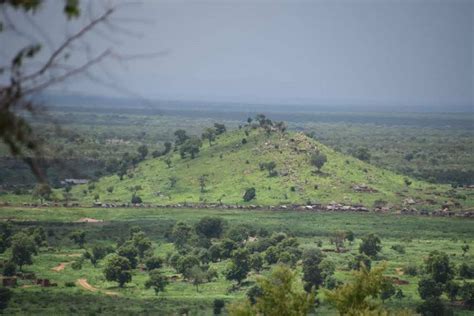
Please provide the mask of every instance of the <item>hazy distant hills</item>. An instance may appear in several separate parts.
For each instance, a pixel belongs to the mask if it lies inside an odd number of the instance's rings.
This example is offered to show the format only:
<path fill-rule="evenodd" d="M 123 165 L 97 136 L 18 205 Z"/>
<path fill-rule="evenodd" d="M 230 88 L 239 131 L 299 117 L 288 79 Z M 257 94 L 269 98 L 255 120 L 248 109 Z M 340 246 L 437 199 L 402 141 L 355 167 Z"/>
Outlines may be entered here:
<path fill-rule="evenodd" d="M 324 105 L 325 103 L 312 104 L 296 103 L 281 104 L 247 103 L 196 101 L 162 100 L 153 100 L 141 98 L 110 97 L 75 94 L 44 94 L 39 99 L 43 104 L 53 110 L 68 111 L 68 108 L 74 107 L 75 112 L 85 112 L 108 113 L 112 112 L 128 114 L 145 115 L 173 115 L 189 117 L 199 117 L 245 121 L 248 116 L 252 117 L 259 113 L 263 113 L 277 120 L 282 120 L 292 122 L 331 122 L 370 123 L 384 125 L 397 125 L 457 128 L 474 129 L 474 108 L 470 106 L 455 106 L 448 108 L 434 108 L 427 106 L 402 106 L 348 105 L 340 104 Z"/>

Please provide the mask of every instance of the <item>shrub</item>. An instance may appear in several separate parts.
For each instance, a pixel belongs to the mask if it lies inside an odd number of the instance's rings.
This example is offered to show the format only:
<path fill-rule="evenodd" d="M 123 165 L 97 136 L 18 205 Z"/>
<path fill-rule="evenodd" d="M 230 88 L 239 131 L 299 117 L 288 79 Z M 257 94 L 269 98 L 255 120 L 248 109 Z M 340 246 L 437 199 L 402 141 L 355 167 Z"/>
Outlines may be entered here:
<path fill-rule="evenodd" d="M 222 310 L 223 309 L 225 305 L 225 301 L 222 299 L 215 299 L 213 303 L 213 309 L 214 315 L 220 315 Z"/>
<path fill-rule="evenodd" d="M 452 315 L 452 311 L 447 310 L 444 304 L 438 299 L 431 299 L 424 301 L 422 304 L 417 307 L 416 311 L 422 315 Z"/>
<path fill-rule="evenodd" d="M 373 234 L 369 234 L 368 236 L 362 239 L 362 242 L 359 248 L 359 252 L 365 254 L 370 257 L 375 257 L 377 253 L 381 250 L 381 242 L 380 238 Z"/>
<path fill-rule="evenodd" d="M 5 276 L 14 276 L 16 273 L 16 267 L 15 263 L 11 261 L 8 261 L 4 263 L 2 275 L 3 274 Z"/>
<path fill-rule="evenodd" d="M 459 268 L 459 276 L 463 278 L 467 278 L 469 279 L 474 278 L 474 265 L 469 265 L 466 263 L 462 263 L 460 267 Z"/>
<path fill-rule="evenodd" d="M 405 247 L 403 245 L 397 244 L 396 245 L 392 245 L 391 248 L 392 249 L 399 253 L 400 254 L 405 254 Z"/>
<path fill-rule="evenodd" d="M 263 295 L 263 291 L 260 286 L 256 285 L 254 285 L 247 291 L 246 295 L 248 298 L 251 304 L 253 305 L 257 302 L 257 298 L 261 297 Z"/>
<path fill-rule="evenodd" d="M 163 264 L 163 259 L 159 257 L 155 256 L 153 256 L 146 259 L 145 264 L 146 267 L 148 271 L 155 269 L 161 268 Z"/>
<path fill-rule="evenodd" d="M 75 270 L 81 270 L 82 268 L 82 260 L 78 260 L 74 261 L 71 265 L 71 267 Z"/>
<path fill-rule="evenodd" d="M 168 279 L 158 270 L 154 269 L 149 272 L 149 279 L 146 281 L 145 286 L 148 290 L 148 288 L 153 288 L 155 292 L 156 296 L 157 295 L 165 290 L 165 288 L 169 283 Z"/>
<path fill-rule="evenodd" d="M 360 254 L 356 256 L 355 256 L 353 260 L 348 263 L 348 267 L 351 269 L 356 270 L 360 270 L 361 266 L 362 268 L 362 263 L 369 271 L 371 267 L 371 259 L 367 256 L 364 254 Z"/>
<path fill-rule="evenodd" d="M 13 293 L 10 289 L 2 287 L 0 287 L 0 311 L 4 310 L 8 305 L 8 303 L 13 295 Z"/>
<path fill-rule="evenodd" d="M 142 200 L 140 196 L 134 195 L 133 195 L 131 199 L 131 203 L 134 204 L 141 204 L 142 202 Z"/>
<path fill-rule="evenodd" d="M 200 219 L 198 223 L 195 225 L 195 229 L 197 233 L 197 234 L 202 235 L 208 238 L 219 238 L 221 235 L 223 231 L 224 227 L 224 221 L 222 218 L 216 217 L 205 217 L 201 219 Z"/>
<path fill-rule="evenodd" d="M 312 165 L 317 168 L 318 172 L 320 172 L 320 171 L 323 166 L 327 161 L 327 156 L 321 153 L 317 152 L 311 155 L 310 161 L 311 165 Z"/>
<path fill-rule="evenodd" d="M 254 187 L 246 189 L 246 190 L 244 194 L 243 199 L 246 202 L 248 202 L 252 200 L 256 197 L 256 191 Z"/>
<path fill-rule="evenodd" d="M 407 264 L 403 269 L 404 273 L 405 273 L 411 276 L 415 276 L 418 275 L 418 267 L 416 265 L 412 264 Z"/>

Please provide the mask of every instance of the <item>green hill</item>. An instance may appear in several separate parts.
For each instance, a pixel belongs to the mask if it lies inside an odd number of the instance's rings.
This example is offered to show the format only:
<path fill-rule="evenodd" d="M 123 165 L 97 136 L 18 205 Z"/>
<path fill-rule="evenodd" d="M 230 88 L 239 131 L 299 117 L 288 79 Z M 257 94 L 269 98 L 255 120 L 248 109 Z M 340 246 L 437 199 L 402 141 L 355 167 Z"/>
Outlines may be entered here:
<path fill-rule="evenodd" d="M 247 204 L 268 205 L 321 203 L 362 204 L 371 208 L 376 201 L 387 202 L 389 207 L 401 207 L 410 199 L 414 200 L 413 208 L 439 208 L 446 200 L 453 200 L 457 197 L 446 185 L 435 185 L 411 179 L 411 185 L 407 186 L 405 182 L 406 177 L 381 169 L 359 160 L 339 153 L 317 142 L 301 133 L 291 132 L 287 133 L 275 132 L 267 133 L 264 129 L 245 127 L 239 130 L 220 134 L 211 147 L 206 141 L 195 159 L 187 158 L 182 159 L 177 151 L 156 159 L 147 159 L 128 171 L 121 181 L 117 175 L 107 176 L 92 184 L 74 187 L 71 193 L 74 200 L 84 203 L 93 203 L 96 196 L 102 203 L 129 203 L 134 193 L 146 203 L 160 204 L 197 203 Z M 317 151 L 327 155 L 327 162 L 318 174 L 310 163 L 311 154 Z M 259 163 L 276 162 L 277 176 L 269 176 L 268 170 L 261 170 Z M 256 197 L 251 202 L 243 202 L 243 195 L 245 190 L 252 187 L 256 189 Z M 472 201 L 460 199 L 460 207 L 472 206 Z M 203 175 L 205 186 L 202 191 L 200 179 Z M 171 159 L 171 167 L 166 166 L 165 159 Z"/>

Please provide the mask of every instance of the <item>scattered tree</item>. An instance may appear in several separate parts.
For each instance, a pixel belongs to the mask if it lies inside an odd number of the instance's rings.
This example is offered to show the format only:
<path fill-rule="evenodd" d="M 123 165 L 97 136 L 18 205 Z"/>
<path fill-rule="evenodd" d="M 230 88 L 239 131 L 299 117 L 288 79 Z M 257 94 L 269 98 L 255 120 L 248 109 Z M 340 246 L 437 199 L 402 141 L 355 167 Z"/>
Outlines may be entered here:
<path fill-rule="evenodd" d="M 317 152 L 312 154 L 310 159 L 311 165 L 312 165 L 317 168 L 317 171 L 320 172 L 320 171 L 323 166 L 327 161 L 327 156 L 319 152 Z"/>
<path fill-rule="evenodd" d="M 209 146 L 212 146 L 212 142 L 215 141 L 216 137 L 216 130 L 212 128 L 206 128 L 204 132 L 203 132 L 201 137 L 202 137 L 203 140 L 208 140 L 209 144 Z"/>
<path fill-rule="evenodd" d="M 119 283 L 119 287 L 123 287 L 125 283 L 132 281 L 132 276 L 131 271 L 132 267 L 129 260 L 125 257 L 118 255 L 111 255 L 108 259 L 104 271 L 105 278 L 109 281 L 115 281 Z"/>
<path fill-rule="evenodd" d="M 102 260 L 108 254 L 113 252 L 113 250 L 112 248 L 100 245 L 94 245 L 92 248 L 91 253 L 89 258 L 92 264 L 95 266 L 97 265 L 98 261 Z"/>
<path fill-rule="evenodd" d="M 223 124 L 218 123 L 214 123 L 214 127 L 216 135 L 220 135 L 226 132 L 226 126 Z"/>
<path fill-rule="evenodd" d="M 192 284 L 196 287 L 196 291 L 199 292 L 199 285 L 203 284 L 207 279 L 207 275 L 205 271 L 200 266 L 196 265 L 189 269 L 187 273 L 188 277 L 192 282 Z"/>
<path fill-rule="evenodd" d="M 139 258 L 142 259 L 144 258 L 146 253 L 152 250 L 152 243 L 150 239 L 148 238 L 144 232 L 141 231 L 134 234 L 133 235 L 132 242 L 134 246 L 137 250 Z"/>
<path fill-rule="evenodd" d="M 226 272 L 226 278 L 229 280 L 235 280 L 240 285 L 241 281 L 245 279 L 247 275 L 250 270 L 249 258 L 249 254 L 248 249 L 242 248 L 236 250 L 232 252 L 232 257 L 231 262 Z"/>
<path fill-rule="evenodd" d="M 161 268 L 163 265 L 163 259 L 160 257 L 154 256 L 150 256 L 152 257 L 148 257 L 145 261 L 145 265 L 148 271 Z"/>
<path fill-rule="evenodd" d="M 152 288 L 157 296 L 160 292 L 164 292 L 166 287 L 169 283 L 168 279 L 157 269 L 152 269 L 154 270 L 149 271 L 149 279 L 145 282 L 145 286 L 147 289 Z"/>
<path fill-rule="evenodd" d="M 222 235 L 225 223 L 223 219 L 218 217 L 203 217 L 196 223 L 195 228 L 197 234 L 204 236 L 207 238 L 218 238 Z"/>
<path fill-rule="evenodd" d="M 208 175 L 206 174 L 202 175 L 201 175 L 198 180 L 199 180 L 200 192 L 203 193 L 205 192 L 206 185 L 207 183 Z"/>
<path fill-rule="evenodd" d="M 375 257 L 382 247 L 381 246 L 381 241 L 379 237 L 373 234 L 369 234 L 369 235 L 362 239 L 362 242 L 359 248 L 359 252 L 365 254 L 370 257 Z"/>
<path fill-rule="evenodd" d="M 194 159 L 199 152 L 202 145 L 202 143 L 200 139 L 196 137 L 193 136 L 187 140 L 182 144 L 180 148 L 180 154 L 182 159 L 186 158 L 188 154 L 190 155 L 191 159 Z"/>
<path fill-rule="evenodd" d="M 385 281 L 383 274 L 386 268 L 386 263 L 369 270 L 363 266 L 362 266 L 360 270 L 353 272 L 353 281 L 344 284 L 331 291 L 326 291 L 326 297 L 328 302 L 337 309 L 341 315 L 365 315 L 378 309 L 379 305 L 370 298 L 379 296 L 382 292 Z"/>
<path fill-rule="evenodd" d="M 148 147 L 145 145 L 140 145 L 137 149 L 138 155 L 139 153 L 140 160 L 144 160 L 148 154 Z"/>
<path fill-rule="evenodd" d="M 187 135 L 185 130 L 180 129 L 174 132 L 175 138 L 176 136 L 175 144 L 179 146 L 180 145 L 184 144 L 189 138 L 189 136 Z"/>
<path fill-rule="evenodd" d="M 192 228 L 187 224 L 182 222 L 178 222 L 173 228 L 171 235 L 175 245 L 178 249 L 182 248 L 187 244 L 189 239 L 190 239 L 191 235 Z"/>
<path fill-rule="evenodd" d="M 199 266 L 199 260 L 196 256 L 192 255 L 187 255 L 180 258 L 177 263 L 177 267 L 176 268 L 177 272 L 182 274 L 187 278 L 189 278 L 189 274 L 191 270 L 194 266 Z"/>
<path fill-rule="evenodd" d="M 131 268 L 136 268 L 138 262 L 137 258 L 138 252 L 137 248 L 134 246 L 133 241 L 128 240 L 130 241 L 127 241 L 123 244 L 117 249 L 117 254 L 122 257 L 127 258 Z"/>
<path fill-rule="evenodd" d="M 277 266 L 273 270 L 271 275 L 267 278 L 261 277 L 257 280 L 257 284 L 261 289 L 261 293 L 257 298 L 253 306 L 248 299 L 246 302 L 235 303 L 229 306 L 229 315 L 289 315 L 293 316 L 300 315 L 308 315 L 314 307 L 316 294 L 314 292 L 308 293 L 299 290 L 295 285 L 296 276 L 287 266 Z"/>
<path fill-rule="evenodd" d="M 85 240 L 86 235 L 85 231 L 81 230 L 77 230 L 77 231 L 72 232 L 69 237 L 71 241 L 72 241 L 76 244 L 81 248 L 83 248 L 85 243 L 86 239 Z"/>
<path fill-rule="evenodd" d="M 33 257 L 37 252 L 36 244 L 32 238 L 23 232 L 18 232 L 12 237 L 11 242 L 11 261 L 19 266 L 20 270 L 22 270 L 23 265 L 29 265 L 33 263 Z"/>
<path fill-rule="evenodd" d="M 450 262 L 449 257 L 445 252 L 435 251 L 430 252 L 428 257 L 425 261 L 425 271 L 434 281 L 438 283 L 445 284 L 454 277 L 454 268 Z"/>
<path fill-rule="evenodd" d="M 303 254 L 303 274 L 304 288 L 308 293 L 312 291 L 316 291 L 323 282 L 324 278 L 323 279 L 322 272 L 320 266 L 321 261 L 324 257 L 322 253 L 319 249 L 307 249 Z"/>

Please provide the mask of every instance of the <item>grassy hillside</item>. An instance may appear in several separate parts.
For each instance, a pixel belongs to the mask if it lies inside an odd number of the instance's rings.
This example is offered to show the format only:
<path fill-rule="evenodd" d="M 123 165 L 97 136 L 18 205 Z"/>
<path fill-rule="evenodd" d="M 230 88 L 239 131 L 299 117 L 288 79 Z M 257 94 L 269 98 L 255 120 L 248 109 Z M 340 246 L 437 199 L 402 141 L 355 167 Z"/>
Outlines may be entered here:
<path fill-rule="evenodd" d="M 205 143 L 195 159 L 188 158 L 182 159 L 177 151 L 165 157 L 146 160 L 133 169 L 128 170 L 128 174 L 121 180 L 115 175 L 104 177 L 94 184 L 74 187 L 72 191 L 73 199 L 85 203 L 92 203 L 98 194 L 100 202 L 128 203 L 134 193 L 142 198 L 144 203 L 168 204 L 183 203 L 200 203 L 249 204 L 272 205 L 286 204 L 325 203 L 335 202 L 347 204 L 362 204 L 371 208 L 376 200 L 387 201 L 390 206 L 401 207 L 405 199 L 409 198 L 413 199 L 424 208 L 436 208 L 446 201 L 457 198 L 452 191 L 448 197 L 450 187 L 430 184 L 412 179 L 410 187 L 405 184 L 406 177 L 376 167 L 351 157 L 338 153 L 300 133 L 284 133 L 274 132 L 269 135 L 262 129 L 243 129 L 223 134 L 211 145 Z M 318 174 L 310 163 L 310 154 L 317 150 L 327 155 L 327 162 Z M 259 163 L 275 161 L 278 176 L 270 177 L 267 171 L 260 170 Z M 245 203 L 242 197 L 246 189 L 252 187 L 256 188 L 256 199 Z M 353 185 L 366 185 L 377 192 L 355 192 Z M 206 179 L 204 192 L 202 193 L 199 178 L 205 174 Z M 469 198 L 458 201 L 464 206 L 471 206 L 473 201 Z M 168 158 L 172 159 L 170 168 L 164 161 Z M 248 142 L 243 144 L 244 137 Z M 174 186 L 172 178 L 176 181 Z"/>

